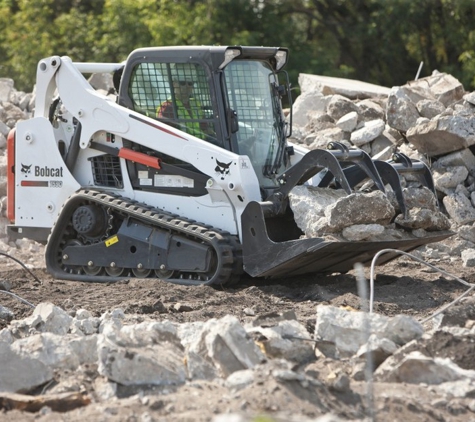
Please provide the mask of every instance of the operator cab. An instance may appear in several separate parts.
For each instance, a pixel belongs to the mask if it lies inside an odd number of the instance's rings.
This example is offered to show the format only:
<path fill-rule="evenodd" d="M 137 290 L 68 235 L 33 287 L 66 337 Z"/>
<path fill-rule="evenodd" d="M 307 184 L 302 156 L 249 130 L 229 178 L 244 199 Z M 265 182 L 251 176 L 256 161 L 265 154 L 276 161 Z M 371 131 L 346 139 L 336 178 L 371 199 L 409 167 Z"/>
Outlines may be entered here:
<path fill-rule="evenodd" d="M 213 144 L 241 155 L 249 156 L 263 190 L 270 192 L 278 186 L 277 175 L 282 173 L 288 165 L 286 139 L 290 134 L 290 124 L 285 121 L 281 100 L 286 93 L 290 105 L 290 88 L 287 73 L 281 71 L 287 60 L 288 50 L 281 48 L 251 47 L 161 47 L 135 50 L 128 59 L 121 78 L 118 100 L 119 104 L 156 119 Z M 176 160 L 165 157 L 165 161 L 180 165 Z M 285 85 L 280 84 L 279 77 L 285 76 Z"/>

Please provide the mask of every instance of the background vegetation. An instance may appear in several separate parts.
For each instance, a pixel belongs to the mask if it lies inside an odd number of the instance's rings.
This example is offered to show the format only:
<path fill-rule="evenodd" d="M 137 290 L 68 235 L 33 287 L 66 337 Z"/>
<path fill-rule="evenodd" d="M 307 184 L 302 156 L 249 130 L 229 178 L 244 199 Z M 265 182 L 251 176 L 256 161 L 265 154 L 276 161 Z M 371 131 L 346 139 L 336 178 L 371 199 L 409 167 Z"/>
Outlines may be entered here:
<path fill-rule="evenodd" d="M 34 86 L 37 60 L 52 55 L 68 55 L 75 61 L 121 62 L 134 48 L 147 46 L 209 44 L 229 44 L 286 46 L 291 50 L 288 69 L 295 87 L 299 72 L 351 78 L 386 86 L 400 85 L 415 78 L 421 60 L 424 64 L 420 77 L 429 75 L 434 70 L 450 73 L 459 79 L 467 90 L 475 89 L 475 2 L 471 0 L 0 0 L 0 77 L 14 78 L 16 89 L 30 92 Z"/>

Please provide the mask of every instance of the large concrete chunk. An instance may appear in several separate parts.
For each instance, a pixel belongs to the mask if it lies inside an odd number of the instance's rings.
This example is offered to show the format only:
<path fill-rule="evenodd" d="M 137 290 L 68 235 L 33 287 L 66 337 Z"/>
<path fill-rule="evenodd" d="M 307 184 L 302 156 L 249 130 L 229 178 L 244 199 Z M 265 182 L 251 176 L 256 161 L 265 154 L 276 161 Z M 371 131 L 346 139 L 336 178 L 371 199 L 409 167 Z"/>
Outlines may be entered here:
<path fill-rule="evenodd" d="M 98 351 L 99 359 L 98 372 L 109 379 L 123 385 L 141 385 L 145 384 L 160 385 L 178 385 L 185 383 L 185 370 L 183 362 L 183 353 L 181 349 L 169 343 L 149 345 L 140 347 L 123 347 L 113 343 L 109 340 L 111 339 L 101 335 L 98 340 Z"/>
<path fill-rule="evenodd" d="M 53 369 L 39 360 L 30 356 L 19 354 L 11 348 L 10 344 L 6 342 L 0 341 L 0 391 L 5 392 L 27 392 L 34 388 L 39 386 L 53 379 Z"/>
<path fill-rule="evenodd" d="M 456 78 L 449 74 L 440 74 L 440 78 L 433 84 L 431 84 L 430 89 L 431 93 L 435 96 L 437 100 L 444 104 L 447 107 L 458 101 L 462 99 L 465 93 L 464 87 Z"/>
<path fill-rule="evenodd" d="M 52 333 L 60 335 L 68 333 L 73 318 L 69 315 L 62 309 L 58 307 L 51 303 L 41 303 L 34 309 L 33 315 L 39 315 L 43 321 L 45 330 Z"/>
<path fill-rule="evenodd" d="M 383 225 L 388 224 L 395 215 L 395 211 L 388 198 L 380 191 L 375 191 L 367 194 L 360 193 L 356 193 L 343 197 L 325 209 L 325 216 L 328 220 L 329 226 L 333 232 L 339 231 L 346 227 L 356 224 L 379 224 Z"/>
<path fill-rule="evenodd" d="M 434 157 L 450 153 L 467 148 L 475 143 L 475 117 L 468 117 L 460 115 L 449 116 L 439 115 L 434 119 L 415 125 L 408 130 L 406 134 L 408 141 L 412 143 L 417 149 L 421 153 L 425 154 L 430 157 Z"/>
<path fill-rule="evenodd" d="M 416 338 L 420 338 L 423 333 L 423 328 L 418 322 L 407 316 L 399 316 L 396 318 L 390 318 L 376 314 L 369 314 L 361 312 L 351 312 L 344 309 L 328 306 L 319 305 L 317 308 L 317 321 L 315 331 L 315 336 L 316 340 L 327 348 L 332 344 L 336 348 L 337 356 L 350 356 L 356 354 L 360 348 L 367 342 L 370 334 L 372 334 L 378 338 L 385 338 L 393 342 L 398 345 L 402 345 Z M 318 342 L 316 346 L 320 348 Z"/>
<path fill-rule="evenodd" d="M 275 325 L 270 327 L 251 327 L 247 329 L 247 333 L 256 333 L 260 334 L 260 340 L 257 342 L 267 357 L 276 359 L 279 358 L 297 362 L 305 362 L 314 359 L 315 356 L 313 346 L 310 342 L 311 338 L 307 330 L 301 324 L 294 320 L 281 321 Z"/>
<path fill-rule="evenodd" d="M 324 95 L 319 92 L 314 92 L 310 91 L 299 96 L 296 100 L 293 106 L 292 122 L 297 126 L 304 127 L 308 122 L 307 113 L 311 111 L 319 111 L 324 112 L 326 109 L 327 100 L 325 99 Z"/>
<path fill-rule="evenodd" d="M 211 319 L 204 326 L 199 339 L 189 345 L 186 357 L 189 373 L 194 374 L 198 378 L 198 373 L 191 371 L 192 367 L 199 367 L 202 372 L 210 373 L 210 367 L 214 366 L 221 377 L 227 377 L 232 373 L 236 371 L 252 368 L 266 359 L 257 346 L 249 336 L 236 318 L 228 315 L 219 320 Z M 196 359 L 199 359 L 199 365 L 196 364 Z"/>
<path fill-rule="evenodd" d="M 17 340 L 12 345 L 12 349 L 20 356 L 34 358 L 53 369 L 58 369 L 75 370 L 79 364 L 78 356 L 74 353 L 70 346 L 70 338 L 64 336 L 60 336 L 50 333 L 43 333 Z"/>
<path fill-rule="evenodd" d="M 402 132 L 406 132 L 416 124 L 418 118 L 420 117 L 416 106 L 401 87 L 393 87 L 389 95 L 386 110 L 387 121 L 388 125 L 397 130 Z"/>
<path fill-rule="evenodd" d="M 467 379 L 475 380 L 475 371 L 471 370 L 464 370 L 447 358 L 430 358 L 417 351 L 413 351 L 406 356 L 398 364 L 393 365 L 391 360 L 385 361 L 375 372 L 375 380 L 383 382 L 402 382 L 416 384 L 423 383 L 433 385 L 463 379 Z"/>
<path fill-rule="evenodd" d="M 465 195 L 458 193 L 454 193 L 448 195 L 443 198 L 443 203 L 451 219 L 456 223 L 460 225 L 471 223 L 475 221 L 475 209 L 472 205 L 470 201 Z"/>

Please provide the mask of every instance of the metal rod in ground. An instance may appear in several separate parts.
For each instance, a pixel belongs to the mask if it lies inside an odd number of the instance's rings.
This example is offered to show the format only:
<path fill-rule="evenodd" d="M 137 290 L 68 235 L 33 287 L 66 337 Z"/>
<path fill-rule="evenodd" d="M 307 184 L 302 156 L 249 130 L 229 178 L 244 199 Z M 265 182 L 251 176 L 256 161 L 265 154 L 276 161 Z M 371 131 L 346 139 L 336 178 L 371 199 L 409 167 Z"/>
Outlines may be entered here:
<path fill-rule="evenodd" d="M 364 266 L 360 263 L 355 263 L 354 267 L 356 275 L 357 287 L 361 305 L 361 311 L 364 312 L 364 337 L 365 343 L 367 343 L 371 334 L 370 322 L 368 313 L 369 307 L 367 287 L 367 281 L 364 274 Z M 371 421 L 375 422 L 374 396 L 373 387 L 373 370 L 374 368 L 372 351 L 368 348 L 365 354 L 366 363 L 365 364 L 365 377 L 367 388 L 367 402 L 368 416 Z"/>

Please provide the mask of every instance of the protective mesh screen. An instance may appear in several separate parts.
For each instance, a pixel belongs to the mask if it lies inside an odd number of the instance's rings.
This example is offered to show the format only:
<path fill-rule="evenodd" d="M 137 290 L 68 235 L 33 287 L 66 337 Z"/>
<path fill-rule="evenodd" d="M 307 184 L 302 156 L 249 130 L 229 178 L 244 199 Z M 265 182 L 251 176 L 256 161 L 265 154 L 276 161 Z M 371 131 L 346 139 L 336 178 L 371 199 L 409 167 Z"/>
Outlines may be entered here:
<path fill-rule="evenodd" d="M 200 65 L 185 63 L 142 63 L 137 66 L 133 73 L 129 89 L 129 95 L 133 102 L 135 110 L 150 117 L 156 118 L 162 121 L 199 138 L 208 140 L 216 137 L 213 119 L 213 110 L 208 82 L 205 71 Z"/>

